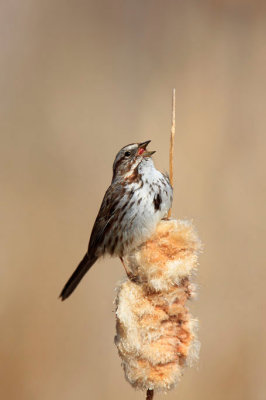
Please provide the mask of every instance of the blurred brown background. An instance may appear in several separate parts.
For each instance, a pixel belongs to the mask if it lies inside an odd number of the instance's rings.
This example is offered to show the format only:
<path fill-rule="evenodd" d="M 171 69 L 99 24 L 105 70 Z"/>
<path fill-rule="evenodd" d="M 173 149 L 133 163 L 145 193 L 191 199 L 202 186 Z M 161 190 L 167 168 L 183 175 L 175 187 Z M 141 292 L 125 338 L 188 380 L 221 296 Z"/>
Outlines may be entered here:
<path fill-rule="evenodd" d="M 198 368 L 187 369 L 178 387 L 166 396 L 158 395 L 156 399 L 262 400 L 266 398 L 265 367 L 266 352 L 265 239 L 265 187 L 266 13 L 262 3 L 255 1 L 108 0 L 90 1 L 15 0 L 1 3 L 0 21 L 1 71 L 0 79 L 1 169 L 1 255 L 0 304 L 1 326 L 0 355 L 0 398 L 25 400 L 144 399 L 144 394 L 134 391 L 125 381 L 113 339 L 115 332 L 114 296 L 116 284 L 125 273 L 118 259 L 104 259 L 96 264 L 70 299 L 61 304 L 57 296 L 86 250 L 89 234 L 105 190 L 110 182 L 112 162 L 117 151 L 130 142 L 152 139 L 151 149 L 156 149 L 155 162 L 159 169 L 167 170 L 172 88 L 177 89 L 177 132 L 175 154 L 175 195 L 173 213 L 178 218 L 193 218 L 205 246 L 199 270 L 200 297 L 190 308 L 200 320 L 200 336 L 202 347 Z"/>

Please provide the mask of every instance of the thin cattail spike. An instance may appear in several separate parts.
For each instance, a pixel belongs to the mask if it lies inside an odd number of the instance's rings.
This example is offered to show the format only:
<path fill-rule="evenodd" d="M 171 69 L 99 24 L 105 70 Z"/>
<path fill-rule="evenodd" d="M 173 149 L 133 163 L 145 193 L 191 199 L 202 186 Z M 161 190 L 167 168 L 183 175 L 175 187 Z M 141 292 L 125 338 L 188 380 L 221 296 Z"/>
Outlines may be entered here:
<path fill-rule="evenodd" d="M 173 188 L 173 157 L 174 147 L 175 127 L 175 112 L 176 106 L 175 93 L 175 89 L 173 89 L 172 96 L 172 120 L 171 131 L 170 142 L 169 161 L 169 174 L 170 182 Z M 169 209 L 168 215 L 168 219 L 171 215 L 171 209 Z"/>

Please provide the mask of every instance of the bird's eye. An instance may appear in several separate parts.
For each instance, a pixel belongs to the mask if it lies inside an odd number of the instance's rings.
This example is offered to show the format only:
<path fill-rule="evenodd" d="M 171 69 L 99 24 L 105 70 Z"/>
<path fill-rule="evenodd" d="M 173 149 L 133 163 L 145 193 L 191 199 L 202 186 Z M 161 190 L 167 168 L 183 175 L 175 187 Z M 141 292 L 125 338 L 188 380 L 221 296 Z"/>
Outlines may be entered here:
<path fill-rule="evenodd" d="M 126 153 L 125 151 L 125 156 L 127 157 L 131 155 L 131 152 L 127 151 Z"/>

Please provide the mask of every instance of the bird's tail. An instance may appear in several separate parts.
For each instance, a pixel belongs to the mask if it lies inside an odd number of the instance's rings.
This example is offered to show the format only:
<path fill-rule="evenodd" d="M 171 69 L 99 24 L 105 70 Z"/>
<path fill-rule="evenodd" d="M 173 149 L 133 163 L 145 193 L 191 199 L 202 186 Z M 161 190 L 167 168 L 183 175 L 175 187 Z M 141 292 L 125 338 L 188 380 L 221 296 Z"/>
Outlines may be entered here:
<path fill-rule="evenodd" d="M 96 256 L 90 257 L 89 257 L 87 253 L 86 253 L 84 257 L 78 266 L 65 285 L 59 297 L 60 297 L 62 301 L 69 297 L 75 289 L 83 277 L 95 262 L 96 262 L 97 258 Z"/>

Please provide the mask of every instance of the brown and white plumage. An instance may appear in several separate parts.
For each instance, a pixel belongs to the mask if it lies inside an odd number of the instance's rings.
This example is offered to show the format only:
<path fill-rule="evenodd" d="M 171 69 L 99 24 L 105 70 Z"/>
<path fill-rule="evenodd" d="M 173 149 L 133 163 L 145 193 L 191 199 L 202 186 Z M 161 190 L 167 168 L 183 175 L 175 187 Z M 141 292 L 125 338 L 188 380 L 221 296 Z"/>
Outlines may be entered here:
<path fill-rule="evenodd" d="M 172 189 L 168 177 L 157 170 L 154 166 L 151 156 L 154 152 L 150 152 L 146 150 L 149 141 L 137 144 L 131 144 L 124 147 L 118 152 L 113 165 L 113 176 L 111 184 L 106 192 L 93 227 L 89 243 L 88 250 L 84 257 L 64 287 L 60 295 L 61 299 L 64 300 L 71 294 L 85 274 L 100 256 L 108 254 L 122 258 L 128 251 L 145 241 L 154 231 L 159 220 L 166 216 L 172 202 Z"/>

